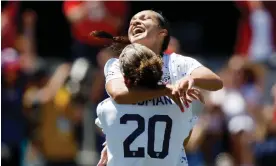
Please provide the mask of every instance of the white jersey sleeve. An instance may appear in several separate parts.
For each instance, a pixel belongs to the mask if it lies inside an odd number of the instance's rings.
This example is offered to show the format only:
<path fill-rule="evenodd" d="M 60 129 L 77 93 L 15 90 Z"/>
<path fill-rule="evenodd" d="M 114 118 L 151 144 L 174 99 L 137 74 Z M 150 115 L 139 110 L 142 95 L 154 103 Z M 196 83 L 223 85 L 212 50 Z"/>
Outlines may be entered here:
<path fill-rule="evenodd" d="M 98 104 L 96 112 L 97 112 L 97 117 L 95 121 L 95 123 L 98 127 L 102 129 L 102 130 L 104 133 L 103 128 L 103 111 L 102 102 Z"/>
<path fill-rule="evenodd" d="M 179 69 L 178 70 L 180 69 L 182 76 L 189 75 L 197 68 L 203 66 L 202 64 L 195 59 L 194 59 L 190 57 L 185 56 L 177 54 L 173 55 L 175 56 L 175 60 L 176 64 Z"/>
<path fill-rule="evenodd" d="M 106 83 L 111 80 L 119 78 L 123 78 L 123 76 L 120 69 L 119 59 L 115 58 L 112 58 L 108 60 L 105 65 L 104 69 L 104 73 L 106 81 Z"/>

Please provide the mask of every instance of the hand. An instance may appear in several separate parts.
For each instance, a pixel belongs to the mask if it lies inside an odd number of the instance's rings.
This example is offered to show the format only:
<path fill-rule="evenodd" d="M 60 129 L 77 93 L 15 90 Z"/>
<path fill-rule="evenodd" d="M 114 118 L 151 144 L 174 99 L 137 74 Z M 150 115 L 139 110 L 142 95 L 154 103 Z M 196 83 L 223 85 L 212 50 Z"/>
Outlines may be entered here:
<path fill-rule="evenodd" d="M 178 105 L 182 113 L 183 111 L 184 113 L 184 107 L 182 103 L 181 99 L 178 94 L 179 93 L 175 93 L 174 96 L 172 93 L 174 89 L 174 86 L 169 84 L 167 84 L 166 87 L 167 91 L 168 89 L 167 96 L 169 97 Z"/>
<path fill-rule="evenodd" d="M 102 151 L 101 152 L 101 157 L 97 165 L 98 166 L 105 166 L 106 165 L 108 160 L 107 151 L 107 145 L 105 141 L 103 144 L 104 147 Z"/>
<path fill-rule="evenodd" d="M 173 94 L 178 93 L 179 95 L 184 97 L 184 95 L 188 89 L 191 89 L 194 85 L 194 80 L 191 76 L 187 76 L 185 77 L 178 82 L 175 87 L 172 94 L 175 95 Z"/>
<path fill-rule="evenodd" d="M 180 97 L 182 101 L 187 108 L 189 108 L 189 104 L 192 103 L 193 100 L 198 100 L 202 103 L 205 104 L 205 101 L 203 96 L 200 91 L 200 90 L 193 88 L 192 89 L 188 89 L 186 94 L 185 95 L 184 93 L 185 97 Z"/>
<path fill-rule="evenodd" d="M 205 102 L 204 97 L 199 89 L 192 88 L 192 89 L 187 90 L 187 98 L 191 99 L 198 100 L 202 103 L 205 104 Z"/>

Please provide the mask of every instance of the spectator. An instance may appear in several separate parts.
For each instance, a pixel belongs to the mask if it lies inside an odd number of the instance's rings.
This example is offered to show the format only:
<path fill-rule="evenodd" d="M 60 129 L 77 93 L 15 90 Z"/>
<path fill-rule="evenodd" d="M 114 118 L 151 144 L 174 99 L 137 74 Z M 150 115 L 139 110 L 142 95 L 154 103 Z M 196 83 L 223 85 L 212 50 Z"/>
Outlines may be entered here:
<path fill-rule="evenodd" d="M 25 88 L 27 84 L 27 78 L 24 74 L 20 69 L 19 55 L 15 50 L 10 48 L 7 48 L 2 51 L 1 60 L 2 65 L 1 66 L 2 70 L 1 74 L 1 84 L 2 88 L 1 93 L 1 115 L 2 125 L 1 130 L 2 160 L 2 165 L 19 165 L 21 157 L 21 150 L 20 148 L 23 141 L 27 135 L 27 123 L 26 118 L 23 111 L 23 107 L 22 100 Z"/>
<path fill-rule="evenodd" d="M 260 61 L 265 61 L 271 56 L 274 51 L 275 47 L 275 42 L 273 36 L 276 36 L 273 30 L 273 26 L 275 23 L 276 16 L 274 11 L 275 9 L 275 4 L 270 4 L 268 9 L 263 1 L 236 1 L 237 5 L 241 12 L 241 16 L 238 31 L 236 46 L 236 54 L 243 55 L 251 60 Z"/>
<path fill-rule="evenodd" d="M 267 67 L 267 72 L 265 80 L 264 95 L 263 99 L 266 103 L 271 99 L 269 95 L 265 95 L 269 93 L 271 87 L 276 80 L 276 77 L 271 77 L 275 71 L 275 60 L 276 32 L 276 13 L 275 11 L 276 3 L 271 1 L 236 1 L 237 5 L 241 12 L 241 17 L 239 23 L 237 39 L 236 44 L 236 54 L 243 56 L 247 58 L 252 61 L 255 61 L 265 63 Z"/>
<path fill-rule="evenodd" d="M 243 58 L 237 56 L 233 56 L 230 60 L 229 62 L 229 66 L 232 71 L 232 73 L 234 77 L 232 83 L 233 87 L 232 88 L 238 89 L 242 94 L 246 101 L 248 106 L 256 107 L 261 104 L 261 100 L 264 89 L 264 83 L 265 73 L 266 71 L 264 66 L 260 64 L 254 63 L 251 62 Z"/>
<path fill-rule="evenodd" d="M 27 10 L 22 13 L 22 30 L 18 34 L 17 40 L 15 44 L 15 48 L 20 52 L 20 59 L 22 70 L 24 70 L 24 72 L 30 76 L 36 72 L 37 71 L 44 67 L 44 61 L 37 55 L 36 48 L 35 33 L 37 17 L 35 12 L 31 10 Z"/>
<path fill-rule="evenodd" d="M 71 30 L 73 38 L 72 53 L 73 59 L 76 59 L 78 57 L 84 57 L 89 60 L 96 70 L 95 71 L 95 78 L 93 81 L 91 93 L 92 102 L 89 108 L 86 108 L 84 112 L 85 115 L 84 120 L 84 135 L 83 146 L 84 152 L 89 151 L 94 151 L 93 146 L 91 141 L 93 140 L 94 134 L 91 132 L 93 124 L 93 115 L 91 115 L 91 110 L 94 110 L 97 102 L 103 99 L 104 87 L 104 80 L 103 69 L 106 59 L 112 56 L 109 51 L 102 49 L 108 42 L 105 40 L 100 40 L 96 38 L 89 36 L 90 32 L 97 30 L 103 30 L 110 33 L 114 35 L 118 35 L 123 27 L 127 17 L 128 7 L 128 2 L 124 1 L 83 1 L 63 1 L 63 7 L 64 13 L 71 25 Z M 86 156 L 85 154 L 80 156 Z M 89 154 L 90 156 L 93 154 Z M 89 157 L 90 159 L 93 157 Z"/>
<path fill-rule="evenodd" d="M 17 35 L 17 26 L 16 26 L 18 14 L 19 12 L 20 2 L 10 2 L 12 1 L 8 2 L 4 8 L 1 13 L 1 34 L 2 32 L 1 39 L 1 50 L 2 50 L 9 47 L 14 47 Z"/>
<path fill-rule="evenodd" d="M 264 117 L 263 130 L 260 135 L 262 135 L 260 139 L 256 140 L 254 148 L 256 164 L 258 166 L 270 166 L 275 165 L 276 159 L 276 109 L 276 83 L 273 88 L 271 90 L 273 98 L 273 103 L 265 108 L 262 112 Z"/>
<path fill-rule="evenodd" d="M 5 123 L 16 123 L 5 127 L 3 135 L 11 140 L 18 140 L 16 145 L 3 146 L 10 148 L 11 158 L 3 160 L 9 164 L 10 160 L 17 163 L 18 166 L 20 161 L 23 157 L 21 151 L 23 147 L 23 141 L 28 140 L 27 136 L 30 123 L 27 119 L 25 114 L 22 112 L 24 108 L 22 99 L 24 94 L 25 90 L 29 85 L 41 80 L 45 75 L 42 67 L 38 60 L 35 49 L 34 39 L 36 19 L 36 14 L 31 11 L 24 11 L 21 19 L 23 24 L 21 32 L 17 32 L 17 26 L 16 17 L 19 12 L 19 3 L 15 2 L 8 2 L 6 11 L 10 12 L 5 13 L 3 17 L 8 16 L 8 22 L 2 28 L 2 30 L 9 35 L 4 38 L 2 38 L 5 44 L 7 41 L 7 46 L 12 46 L 17 49 L 17 51 L 11 48 L 7 48 L 3 50 L 2 61 L 3 62 L 2 66 L 5 71 L 3 74 L 4 75 L 2 87 L 5 89 L 2 93 L 5 99 L 3 103 L 3 108 L 7 109 L 7 107 L 12 107 L 9 109 L 10 113 L 3 112 L 4 116 L 3 116 Z M 9 131 L 17 132 L 18 129 L 18 135 L 11 135 Z M 8 102 L 10 105 L 6 105 Z M 17 129 L 13 129 L 14 126 Z M 3 142 L 6 142 L 5 138 Z M 15 126 L 20 125 L 17 127 Z M 12 154 L 17 153 L 19 154 Z"/>
<path fill-rule="evenodd" d="M 58 75 L 66 75 L 67 77 L 65 83 L 55 89 L 55 95 L 44 98 L 45 89 L 49 88 L 48 85 L 39 90 L 31 89 L 25 94 L 25 104 L 33 107 L 38 104 L 40 109 L 40 114 L 36 115 L 36 119 L 39 119 L 39 125 L 37 129 L 37 136 L 35 141 L 41 152 L 45 160 L 46 164 L 51 166 L 56 165 L 76 165 L 76 161 L 75 161 L 79 147 L 78 141 L 76 135 L 76 127 L 79 126 L 82 119 L 81 113 L 85 105 L 89 99 L 91 80 L 91 70 L 88 62 L 82 59 L 78 59 L 73 65 L 68 75 L 67 76 L 68 71 L 61 68 L 59 68 L 57 73 L 50 79 L 50 85 Z M 38 111 L 30 112 L 33 114 Z"/>
<path fill-rule="evenodd" d="M 97 57 L 99 52 L 104 45 L 108 42 L 104 40 L 99 40 L 95 38 L 89 36 L 90 32 L 97 30 L 103 30 L 112 34 L 116 35 L 120 32 L 124 25 L 127 14 L 128 7 L 126 1 L 80 1 L 64 1 L 63 8 L 65 15 L 71 24 L 71 28 L 73 37 L 73 46 L 72 44 L 73 57 L 85 57 L 91 61 L 90 63 L 96 67 L 97 65 Z"/>
<path fill-rule="evenodd" d="M 240 91 L 248 82 L 242 73 L 241 69 L 243 65 L 243 61 L 239 58 L 239 60 L 234 63 L 231 60 L 230 63 L 229 68 L 226 68 L 221 77 L 224 82 L 224 89 L 210 94 L 210 101 L 213 105 L 217 105 L 221 110 L 223 115 L 220 119 L 223 119 L 225 125 L 225 129 L 218 133 L 220 133 L 228 137 L 224 137 L 226 145 L 232 145 L 230 146 L 226 146 L 224 150 L 226 150 L 233 156 L 235 164 L 253 164 L 253 155 L 249 143 L 255 130 L 254 126 L 255 124 L 251 116 L 248 111 L 247 103 L 243 95 Z M 233 70 L 233 67 L 237 67 L 238 69 Z M 236 65 L 232 66 L 232 63 Z"/>

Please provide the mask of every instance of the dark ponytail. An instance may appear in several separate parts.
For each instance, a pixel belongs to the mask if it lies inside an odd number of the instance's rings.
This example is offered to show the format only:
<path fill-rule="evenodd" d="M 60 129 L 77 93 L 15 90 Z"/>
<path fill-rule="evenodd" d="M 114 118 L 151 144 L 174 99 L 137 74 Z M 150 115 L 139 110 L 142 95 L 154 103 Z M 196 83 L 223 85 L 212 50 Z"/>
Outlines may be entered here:
<path fill-rule="evenodd" d="M 127 36 L 117 36 L 115 37 L 109 33 L 108 33 L 104 31 L 93 31 L 90 33 L 90 37 L 91 36 L 101 39 L 107 39 L 112 40 L 112 44 L 107 48 L 109 49 L 117 55 L 115 56 L 119 56 L 124 48 L 129 44 L 131 44 L 131 42 L 129 40 Z"/>
<path fill-rule="evenodd" d="M 130 42 L 128 38 L 129 37 L 123 36 L 117 36 L 115 37 L 108 33 L 104 31 L 92 31 L 90 34 L 90 36 L 93 36 L 99 38 L 105 39 L 109 39 L 113 41 L 114 42 L 125 44 L 130 44 Z"/>

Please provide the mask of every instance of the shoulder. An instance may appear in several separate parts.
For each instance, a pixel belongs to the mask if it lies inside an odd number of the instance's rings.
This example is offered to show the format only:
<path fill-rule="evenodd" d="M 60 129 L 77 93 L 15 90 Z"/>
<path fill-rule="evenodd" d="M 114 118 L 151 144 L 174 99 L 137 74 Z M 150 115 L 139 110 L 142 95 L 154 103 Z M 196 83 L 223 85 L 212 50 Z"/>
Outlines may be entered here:
<path fill-rule="evenodd" d="M 104 70 L 104 74 L 106 78 L 106 82 L 108 82 L 110 80 L 117 78 L 122 77 L 122 74 L 120 68 L 120 64 L 119 59 L 115 58 L 111 58 L 113 59 L 108 60 L 105 65 Z"/>
<path fill-rule="evenodd" d="M 172 63 L 173 61 L 180 62 L 184 62 L 182 61 L 187 62 L 196 61 L 194 58 L 180 54 L 174 53 L 170 53 L 172 54 L 167 55 L 169 54 L 164 54 L 163 57 L 163 61 L 165 61 L 167 59 L 171 61 Z"/>
<path fill-rule="evenodd" d="M 202 65 L 199 61 L 194 58 L 187 56 L 179 54 L 173 53 L 172 56 L 172 61 L 178 65 L 183 66 L 181 67 L 192 68 L 196 68 L 202 66 Z"/>
<path fill-rule="evenodd" d="M 119 59 L 115 58 L 110 58 L 112 59 L 109 59 L 106 63 L 104 67 L 104 72 L 107 72 L 110 68 L 115 66 L 119 67 Z"/>
<path fill-rule="evenodd" d="M 117 58 L 112 58 L 110 59 L 106 62 L 105 66 L 109 66 L 115 62 L 119 62 L 119 59 Z"/>
<path fill-rule="evenodd" d="M 169 56 L 173 57 L 171 58 L 177 60 L 177 62 L 183 62 L 183 61 L 187 63 L 197 61 L 196 59 L 189 56 L 182 55 L 182 54 L 173 53 Z"/>
<path fill-rule="evenodd" d="M 173 53 L 170 56 L 170 62 L 173 66 L 177 66 L 177 68 L 173 69 L 179 71 L 182 76 L 189 75 L 190 75 L 192 71 L 199 67 L 203 66 L 202 64 L 195 59 L 191 57 L 179 54 Z"/>
<path fill-rule="evenodd" d="M 111 104 L 112 106 L 112 99 L 110 98 L 108 98 L 104 100 L 98 104 L 97 109 L 97 115 L 99 115 L 103 113 L 106 109 L 110 107 Z"/>

